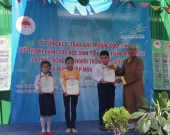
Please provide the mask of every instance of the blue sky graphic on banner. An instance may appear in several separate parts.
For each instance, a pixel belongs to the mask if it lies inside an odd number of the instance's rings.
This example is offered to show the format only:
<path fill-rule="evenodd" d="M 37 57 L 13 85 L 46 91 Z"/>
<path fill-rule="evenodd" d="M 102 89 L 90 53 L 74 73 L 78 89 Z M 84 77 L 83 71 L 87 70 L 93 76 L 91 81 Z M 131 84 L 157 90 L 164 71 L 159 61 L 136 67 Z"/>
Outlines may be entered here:
<path fill-rule="evenodd" d="M 112 3 L 112 1 L 105 1 L 105 2 L 101 0 L 102 1 L 96 0 L 94 0 L 90 1 L 88 5 L 87 6 L 83 6 L 76 0 L 66 0 L 65 2 L 64 0 L 64 5 L 62 1 L 59 1 L 62 6 L 71 14 L 78 15 L 87 15 L 88 11 L 90 15 L 94 15 L 94 13 L 99 13 L 106 10 L 110 8 L 110 6 Z M 79 12 L 79 14 L 77 13 L 75 13 L 76 8 Z"/>
<path fill-rule="evenodd" d="M 150 95 L 153 88 L 153 79 L 150 65 L 152 64 L 151 49 L 150 27 L 149 22 L 149 12 L 148 7 L 143 7 L 138 3 L 130 4 L 128 1 L 123 3 L 119 1 L 112 2 L 110 1 L 100 1 L 96 0 L 90 1 L 88 6 L 84 7 L 79 4 L 77 0 L 64 0 L 64 4 L 60 1 L 56 1 L 31 0 L 27 1 L 13 1 L 13 10 L 16 11 L 13 15 L 13 28 L 13 35 L 12 39 L 13 45 L 13 69 L 12 80 L 11 103 L 11 123 L 26 123 L 39 122 L 39 116 L 38 95 L 33 86 L 36 76 L 41 73 L 40 66 L 40 62 L 43 60 L 49 60 L 52 65 L 52 71 L 56 79 L 57 87 L 57 91 L 55 94 L 55 98 L 57 113 L 53 118 L 53 121 L 64 121 L 64 109 L 62 91 L 59 82 L 59 74 L 61 70 L 65 68 L 64 59 L 68 56 L 72 56 L 75 60 L 75 67 L 81 72 L 81 94 L 79 98 L 77 109 L 77 120 L 98 120 L 98 100 L 96 82 L 92 80 L 91 76 L 93 67 L 100 62 L 99 52 L 103 50 L 108 50 L 110 53 L 111 62 L 121 66 L 124 59 L 128 57 L 126 50 L 129 44 L 136 44 L 139 51 L 137 55 L 144 60 L 145 67 L 143 81 L 144 79 L 146 97 L 150 102 Z M 117 84 L 115 102 L 116 107 L 122 106 L 122 83 Z"/>

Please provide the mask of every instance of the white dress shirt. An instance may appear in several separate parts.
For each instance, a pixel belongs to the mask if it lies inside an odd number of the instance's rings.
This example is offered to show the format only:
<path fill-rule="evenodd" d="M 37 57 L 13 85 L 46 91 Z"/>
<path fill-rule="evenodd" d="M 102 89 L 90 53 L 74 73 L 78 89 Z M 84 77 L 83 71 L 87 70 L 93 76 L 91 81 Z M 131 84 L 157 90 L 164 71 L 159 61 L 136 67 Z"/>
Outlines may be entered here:
<path fill-rule="evenodd" d="M 102 78 L 102 68 L 106 66 L 106 65 L 101 64 L 97 64 L 94 68 L 92 74 L 92 78 L 99 83 Z"/>
<path fill-rule="evenodd" d="M 63 93 L 67 92 L 66 91 L 66 89 L 64 85 L 64 79 L 62 78 L 60 78 L 60 83 Z"/>

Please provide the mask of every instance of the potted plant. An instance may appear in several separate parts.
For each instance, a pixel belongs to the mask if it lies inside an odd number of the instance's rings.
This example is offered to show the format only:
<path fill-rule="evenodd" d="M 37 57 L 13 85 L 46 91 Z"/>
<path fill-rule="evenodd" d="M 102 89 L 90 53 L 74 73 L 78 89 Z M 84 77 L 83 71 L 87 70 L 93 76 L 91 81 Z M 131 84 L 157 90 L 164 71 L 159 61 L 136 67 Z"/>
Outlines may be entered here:
<path fill-rule="evenodd" d="M 123 133 L 127 132 L 128 128 L 128 121 L 130 117 L 130 115 L 128 111 L 123 107 L 119 108 L 112 108 L 110 109 L 104 114 L 103 118 L 104 124 L 105 122 L 105 126 L 109 131 L 113 131 L 115 135 L 121 135 Z"/>
<path fill-rule="evenodd" d="M 170 135 L 170 100 L 168 99 L 168 95 L 166 92 L 163 92 L 159 93 L 159 97 L 158 98 L 155 102 L 152 98 L 153 107 L 149 105 L 148 101 L 143 97 L 141 96 L 139 96 L 140 100 L 144 103 L 144 106 L 137 106 L 138 111 L 132 114 L 130 119 L 134 119 L 139 118 L 136 129 L 134 133 L 134 135 L 136 131 L 137 131 L 143 135 Z"/>

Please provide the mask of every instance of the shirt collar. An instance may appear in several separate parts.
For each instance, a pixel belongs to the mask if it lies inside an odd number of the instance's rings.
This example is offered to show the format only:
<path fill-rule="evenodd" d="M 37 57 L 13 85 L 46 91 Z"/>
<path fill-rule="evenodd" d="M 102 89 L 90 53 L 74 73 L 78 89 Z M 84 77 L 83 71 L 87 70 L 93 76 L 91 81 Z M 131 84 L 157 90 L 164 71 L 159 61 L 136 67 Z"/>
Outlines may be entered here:
<path fill-rule="evenodd" d="M 101 63 L 101 65 L 100 63 L 101 67 L 105 67 L 108 66 Z M 109 66 L 109 63 L 108 64 Z"/>
<path fill-rule="evenodd" d="M 45 75 L 42 71 L 41 76 L 44 75 L 45 76 L 49 76 L 49 72 L 47 75 Z"/>
<path fill-rule="evenodd" d="M 72 71 L 75 71 L 74 67 Z M 67 68 L 64 70 L 68 71 Z"/>
<path fill-rule="evenodd" d="M 128 61 L 129 62 L 135 59 L 136 58 L 138 57 L 136 56 L 134 56 L 131 60 L 129 56 Z"/>

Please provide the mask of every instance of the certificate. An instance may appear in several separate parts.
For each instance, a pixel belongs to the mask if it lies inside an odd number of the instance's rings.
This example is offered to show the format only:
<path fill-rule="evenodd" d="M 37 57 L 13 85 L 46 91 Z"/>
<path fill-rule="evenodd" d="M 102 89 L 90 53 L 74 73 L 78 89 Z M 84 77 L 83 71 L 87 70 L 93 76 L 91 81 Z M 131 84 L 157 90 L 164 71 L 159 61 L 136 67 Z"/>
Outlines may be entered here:
<path fill-rule="evenodd" d="M 42 92 L 46 93 L 50 93 L 54 91 L 54 78 L 50 76 L 41 76 L 40 79 L 40 87 Z"/>
<path fill-rule="evenodd" d="M 66 90 L 68 95 L 75 95 L 79 94 L 79 88 L 80 90 L 79 81 L 78 80 L 70 79 L 71 80 L 67 80 L 66 83 Z"/>
<path fill-rule="evenodd" d="M 108 82 L 109 83 L 115 82 L 115 70 L 113 69 L 107 68 L 103 68 L 103 77 L 104 81 Z"/>

